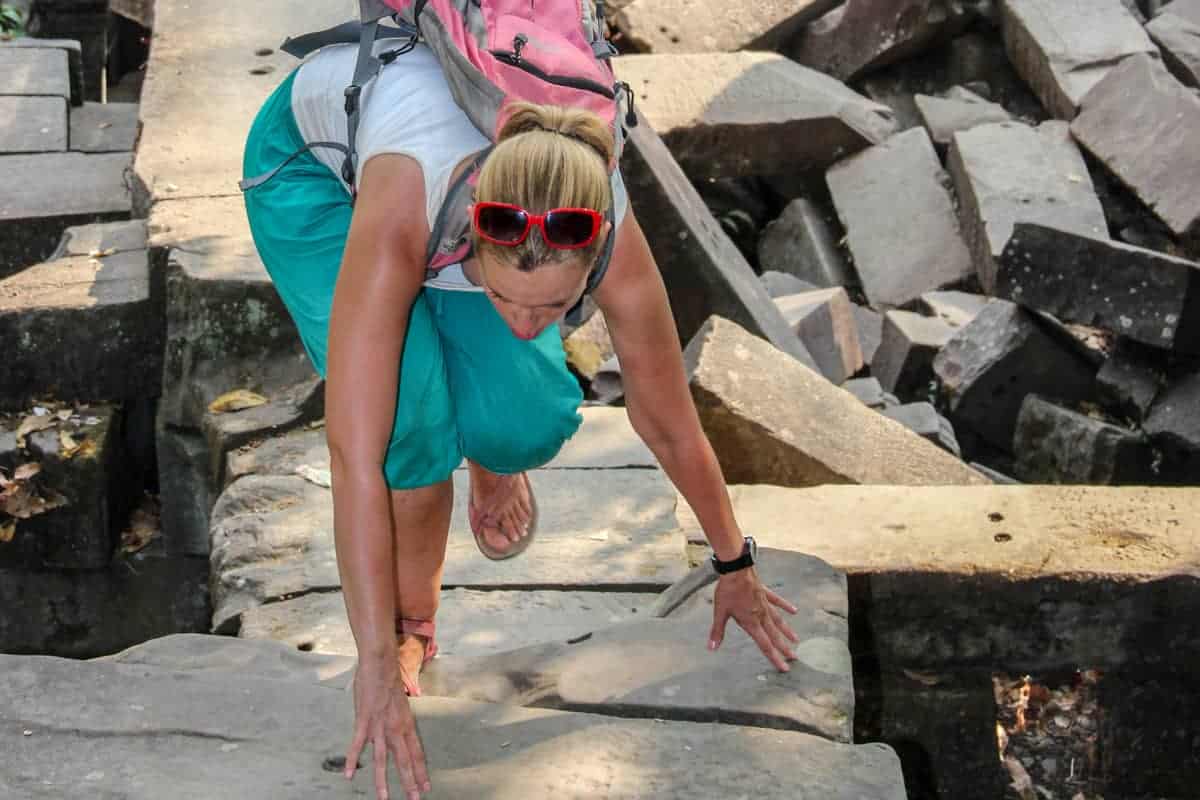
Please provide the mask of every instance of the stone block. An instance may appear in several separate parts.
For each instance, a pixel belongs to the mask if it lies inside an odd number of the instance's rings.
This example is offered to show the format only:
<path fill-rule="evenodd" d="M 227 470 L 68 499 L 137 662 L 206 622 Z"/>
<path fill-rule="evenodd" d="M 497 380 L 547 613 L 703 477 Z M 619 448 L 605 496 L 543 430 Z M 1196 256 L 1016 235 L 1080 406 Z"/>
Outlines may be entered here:
<path fill-rule="evenodd" d="M 484 656 L 491 656 L 549 642 L 564 642 L 611 626 L 644 618 L 658 596 L 652 593 L 610 591 L 498 590 L 481 591 L 459 588 L 443 590 L 437 612 L 437 638 L 440 663 L 461 663 Z M 316 592 L 247 610 L 241 617 L 240 639 L 274 639 L 306 652 L 357 656 L 357 648 L 348 620 L 342 592 Z M 421 685 L 426 695 L 432 693 L 423 675 Z"/>
<path fill-rule="evenodd" d="M 1144 429 L 1164 450 L 1168 462 L 1165 466 L 1169 481 L 1194 485 L 1200 481 L 1200 371 L 1173 379 L 1162 392 L 1152 406 L 1145 422 Z"/>
<path fill-rule="evenodd" d="M 961 451 L 951 423 L 939 414 L 930 402 L 917 402 L 885 408 L 881 412 L 884 416 L 901 424 L 915 433 L 957 457 L 961 457 Z"/>
<path fill-rule="evenodd" d="M 208 455 L 208 482 L 211 487 L 222 487 L 225 483 L 224 470 L 227 456 L 230 452 L 251 442 L 287 432 L 324 416 L 324 381 L 311 374 L 307 379 L 292 385 L 277 387 L 272 386 L 269 394 L 263 395 L 268 403 L 238 411 L 217 413 L 206 409 L 201 425 Z"/>
<path fill-rule="evenodd" d="M 852 310 L 855 318 L 859 341 L 865 363 L 871 363 L 879 346 L 882 336 L 883 315 L 871 309 L 856 304 Z"/>
<path fill-rule="evenodd" d="M 1033 315 L 1006 301 L 994 301 L 986 306 L 971 323 L 957 332 L 934 359 L 933 368 L 941 383 L 941 392 L 956 428 L 969 428 L 999 450 L 1011 452 L 1016 422 L 1024 397 L 1033 393 L 1068 402 L 1076 402 L 1091 398 L 1096 369 L 1076 351 L 1045 331 Z"/>
<path fill-rule="evenodd" d="M 314 428 L 307 426 L 287 433 L 248 443 L 229 452 L 226 457 L 225 483 L 222 489 L 242 477 L 249 475 L 294 475 L 297 467 L 308 465 L 321 469 L 330 469 L 330 459 L 325 430 L 321 427 Z"/>
<path fill-rule="evenodd" d="M 478 550 L 467 522 L 468 475 L 464 469 L 454 473 L 455 501 L 442 585 L 475 588 L 536 588 L 641 591 L 661 590 L 682 576 L 687 566 L 673 518 L 675 495 L 665 475 L 656 470 L 596 470 L 544 469 L 529 473 L 541 514 L 537 539 L 520 559 L 502 563 L 487 560 Z M 297 594 L 334 590 L 340 586 L 334 545 L 332 492 L 293 474 L 281 475 L 250 475 L 234 481 L 221 495 L 212 512 L 211 563 L 214 612 L 212 629 L 217 632 L 235 632 L 241 613 Z"/>
<path fill-rule="evenodd" d="M 0 45 L 0 95 L 35 96 L 55 96 L 70 101 L 71 89 L 68 54 L 64 51 L 56 48 L 34 48 L 30 47 L 16 48 Z"/>
<path fill-rule="evenodd" d="M 131 162 L 131 154 L 96 154 L 58 153 L 15 155 L 0 155 L 0 174 L 6 177 L 0 184 L 0 277 L 5 277 L 20 268 L 46 259 L 53 251 L 66 227 L 86 223 L 128 219 L 133 212 L 133 197 L 127 182 L 127 172 Z"/>
<path fill-rule="evenodd" d="M 67 150 L 67 101 L 60 97 L 0 96 L 0 117 L 7 121 L 0 133 L 0 153 L 29 153 L 63 151 Z"/>
<path fill-rule="evenodd" d="M 871 363 L 871 372 L 886 390 L 900 397 L 906 398 L 927 396 L 935 377 L 932 368 L 933 359 L 954 334 L 955 329 L 941 319 L 926 317 L 910 312 L 894 310 L 885 314 L 880 344 Z"/>
<path fill-rule="evenodd" d="M 1016 426 L 1013 450 L 1017 457 L 1015 467 L 1016 478 L 1028 483 L 1051 484 L 1115 485 L 1153 482 L 1153 453 L 1144 437 L 1100 419 L 1055 405 L 1035 395 L 1029 395 L 1023 402 Z"/>
<path fill-rule="evenodd" d="M 1118 340 L 1109 357 L 1103 364 L 1097 374 L 1097 384 L 1100 400 L 1117 413 L 1123 415 L 1136 422 L 1142 421 L 1158 393 L 1162 382 L 1162 375 L 1145 357 L 1144 349 L 1133 346 L 1128 340 Z"/>
<path fill-rule="evenodd" d="M 117 401 L 157 395 L 162 361 L 162 294 L 152 287 L 147 250 L 134 250 L 96 258 L 77 256 L 39 264 L 0 281 L 0 339 L 8 343 L 0 368 L 0 409 L 16 410 L 27 406 L 33 398 L 45 396 L 68 401 Z"/>
<path fill-rule="evenodd" d="M 1001 4 L 1003 37 L 1010 60 L 1050 113 L 1057 118 L 1070 121 L 1075 116 L 1084 95 L 1124 58 L 1137 53 L 1156 53 L 1156 49 L 1138 21 L 1119 0 L 1006 0 Z"/>
<path fill-rule="evenodd" d="M 1051 314 L 1066 322 L 1095 326 L 1156 347 L 1200 353 L 1200 264 L 1107 239 L 1101 239 L 1031 223 L 1018 223 L 997 262 L 996 295 Z"/>
<path fill-rule="evenodd" d="M 968 130 L 982 124 L 1011 121 L 1011 116 L 1001 105 L 991 102 L 963 87 L 953 87 L 940 97 L 916 93 L 914 100 L 923 123 L 935 145 L 940 149 L 948 148 L 955 132 Z"/>
<path fill-rule="evenodd" d="M 837 240 L 830 223 L 816 206 L 805 197 L 793 199 L 785 208 L 782 213 L 765 228 L 759 240 L 757 252 L 760 267 L 766 272 L 777 271 L 794 276 L 819 288 L 853 285 L 857 282 L 839 249 Z"/>
<path fill-rule="evenodd" d="M 68 99 L 74 107 L 82 104 L 84 95 L 83 80 L 82 49 L 80 41 L 72 39 L 56 39 L 39 37 L 26 37 L 0 42 L 0 49 L 17 50 L 53 50 L 60 51 L 66 55 L 67 62 L 69 91 Z M 54 57 L 49 57 L 48 62 L 56 65 L 59 61 Z"/>
<path fill-rule="evenodd" d="M 1193 133 L 1200 128 L 1200 97 L 1175 79 L 1158 60 L 1147 55 L 1139 55 L 1125 60 L 1114 68 L 1083 98 L 1080 112 L 1070 127 L 1074 137 L 1126 185 L 1179 237 L 1200 235 L 1200 198 L 1194 190 L 1200 179 L 1200 138 Z"/>
<path fill-rule="evenodd" d="M 829 384 L 821 375 L 793 361 L 725 319 L 712 318 L 686 349 L 685 358 L 693 394 L 705 432 L 712 443 L 727 480 L 733 483 L 766 483 L 790 486 L 812 486 L 826 483 L 961 484 L 982 483 L 984 479 L 951 456 L 861 404 L 853 395 Z"/>
<path fill-rule="evenodd" d="M 110 103 L 104 104 L 88 102 L 72 111 L 70 119 L 70 150 L 95 153 L 106 152 L 129 152 L 135 150 L 139 124 L 137 103 Z"/>
<path fill-rule="evenodd" d="M 1107 238 L 1108 226 L 1086 165 L 1065 123 L 1051 121 L 1034 128 L 1014 122 L 985 125 L 955 134 L 947 164 L 956 188 L 963 233 L 971 251 L 979 280 L 986 294 L 995 291 L 995 257 L 1001 253 L 1017 221 L 1032 221 L 1096 238 Z"/>
<path fill-rule="evenodd" d="M 789 55 L 800 63 L 847 81 L 868 71 L 916 55 L 938 39 L 949 38 L 963 29 L 970 18 L 960 3 L 944 3 L 937 0 L 848 0 L 803 30 L 789 49 Z"/>
<path fill-rule="evenodd" d="M 913 128 L 832 167 L 826 176 L 836 210 L 847 232 L 847 242 L 866 296 L 873 306 L 902 306 L 912 302 L 926 291 L 956 286 L 972 279 L 974 272 L 971 257 L 963 240 L 947 185 L 948 181 L 925 130 Z M 906 214 L 895 214 L 895 202 L 903 196 Z"/>
<path fill-rule="evenodd" d="M 172 662 L 164 667 L 137 661 L 141 648 L 93 662 L 0 655 L 0 693 L 13 700 L 5 734 L 13 739 L 11 779 L 17 786 L 41 786 L 48 773 L 38 760 L 62 765 L 63 775 L 86 775 L 91 792 L 143 800 L 179 793 L 183 782 L 197 795 L 221 794 L 233 786 L 246 797 L 267 797 L 282 788 L 296 800 L 374 792 L 374 774 L 365 756 L 351 784 L 322 764 L 344 753 L 345 732 L 352 730 L 354 711 L 344 690 L 353 669 L 352 659 L 299 652 L 278 642 L 252 642 L 224 637 L 173 636 L 146 646 L 169 652 L 154 657 Z M 524 708 L 425 696 L 411 701 L 429 759 L 433 790 L 447 797 L 510 800 L 542 795 L 563 798 L 644 796 L 648 788 L 664 800 L 743 793 L 769 800 L 801 795 L 833 800 L 904 800 L 901 764 L 892 749 L 881 744 L 849 745 L 798 732 Z M 140 743 L 146 730 L 179 732 L 158 737 L 152 750 Z M 392 773 L 388 794 L 400 797 L 400 781 Z M 238 745 L 214 757 L 215 742 Z M 754 769 L 730 771 L 728 764 L 754 764 Z M 83 746 L 77 729 L 90 732 Z M 27 724 L 37 735 L 20 735 Z"/>
<path fill-rule="evenodd" d="M 924 315 L 938 318 L 955 328 L 963 327 L 971 322 L 991 299 L 985 296 L 950 290 L 929 292 L 922 295 L 917 305 L 918 310 Z"/>
<path fill-rule="evenodd" d="M 592 381 L 603 364 L 615 355 L 615 351 L 604 315 L 598 309 L 584 324 L 569 334 L 562 342 L 569 366 L 580 376 L 588 381 Z"/>
<path fill-rule="evenodd" d="M 152 544 L 138 553 L 118 555 L 106 568 L 94 570 L 40 570 L 0 568 L 0 600 L 6 612 L 0 616 L 0 652 L 12 654 L 29 653 L 44 661 L 47 655 L 79 660 L 106 656 L 164 635 L 205 631 L 209 617 L 206 560 L 167 556 Z"/>
<path fill-rule="evenodd" d="M 873 377 L 868 377 L 849 380 L 843 383 L 841 387 L 853 395 L 866 406 L 878 410 L 891 406 L 900 406 L 899 400 L 893 395 L 885 391 L 877 378 Z"/>
<path fill-rule="evenodd" d="M 776 298 L 776 304 L 816 362 L 822 374 L 833 383 L 840 384 L 863 368 L 864 363 L 851 303 L 844 289 L 836 287 Z"/>
<path fill-rule="evenodd" d="M 812 291 L 821 288 L 790 273 L 771 270 L 767 270 L 762 273 L 760 277 L 770 297 L 774 299 L 787 295 Z"/>
<path fill-rule="evenodd" d="M 190 556 L 208 556 L 210 551 L 209 528 L 210 514 L 217 495 L 210 483 L 210 472 L 208 448 L 206 441 L 196 433 L 166 426 L 159 423 L 155 435 L 160 503 L 160 517 L 166 553 Z"/>
<path fill-rule="evenodd" d="M 104 405 L 82 409 L 69 419 L 57 422 L 52 428 L 26 436 L 26 448 L 18 448 L 13 434 L 19 418 L 10 424 L 0 421 L 0 467 L 10 479 L 19 465 L 31 463 L 40 464 L 40 472 L 31 480 L 38 497 L 49 498 L 59 495 L 66 501 L 60 507 L 17 521 L 13 540 L 0 544 L 0 569 L 19 568 L 35 570 L 60 569 L 102 569 L 111 562 L 119 531 L 133 500 L 125 473 L 129 467 L 121 440 L 121 420 L 119 410 Z M 66 442 L 80 445 L 78 450 L 67 451 L 62 436 L 70 437 Z M 9 607 L 5 613 L 17 613 Z"/>
<path fill-rule="evenodd" d="M 681 342 L 688 342 L 711 315 L 718 314 L 734 321 L 805 364 L 815 367 L 814 361 L 780 315 L 754 271 L 730 241 L 656 133 L 643 121 L 630 131 L 620 166 L 637 218 L 650 221 L 643 229 L 666 286 Z"/>
<path fill-rule="evenodd" d="M 132 220 L 70 227 L 65 230 L 52 259 L 77 256 L 99 257 L 101 254 L 108 255 L 129 251 L 148 249 L 148 236 L 145 219 Z"/>
<path fill-rule="evenodd" d="M 293 323 L 259 259 L 250 236 L 241 199 L 235 196 L 155 203 L 149 223 L 152 247 L 171 247 L 166 268 L 166 342 L 162 380 L 162 423 L 199 431 L 209 404 L 220 395 L 239 388 L 270 394 L 309 379 L 314 374 Z"/>
<path fill-rule="evenodd" d="M 760 545 L 809 553 L 847 574 L 865 639 L 881 667 L 944 670 L 958 667 L 994 670 L 998 652 L 1012 671 L 1074 670 L 1082 663 L 1104 670 L 1124 664 L 1134 668 L 1174 662 L 1189 669 L 1200 648 L 1200 594 L 1193 574 L 1200 548 L 1189 522 L 1200 517 L 1200 493 L 1188 488 L 1053 486 L 825 486 L 802 489 L 747 485 L 730 487 L 730 498 L 739 523 L 754 534 Z M 697 528 L 685 524 L 684 534 L 692 544 L 703 539 Z"/>
<path fill-rule="evenodd" d="M 654 54 L 621 56 L 612 61 L 617 78 L 631 84 L 638 110 L 658 133 L 686 173 L 695 180 L 823 169 L 842 157 L 884 140 L 894 129 L 889 109 L 860 95 L 833 78 L 771 52 L 740 52 L 732 53 Z"/>
<path fill-rule="evenodd" d="M 1157 16 L 1147 24 L 1146 31 L 1159 48 L 1164 62 L 1179 81 L 1190 87 L 1200 87 L 1200 3 L 1196 0 L 1174 0 L 1161 8 Z"/>
<path fill-rule="evenodd" d="M 639 49 L 658 53 L 675 52 L 679 53 L 774 49 L 788 40 L 806 25 L 836 5 L 838 0 L 794 0 L 788 3 L 777 0 L 761 3 L 751 15 L 743 9 L 713 0 L 633 0 L 621 4 L 614 17 L 615 26 Z"/>

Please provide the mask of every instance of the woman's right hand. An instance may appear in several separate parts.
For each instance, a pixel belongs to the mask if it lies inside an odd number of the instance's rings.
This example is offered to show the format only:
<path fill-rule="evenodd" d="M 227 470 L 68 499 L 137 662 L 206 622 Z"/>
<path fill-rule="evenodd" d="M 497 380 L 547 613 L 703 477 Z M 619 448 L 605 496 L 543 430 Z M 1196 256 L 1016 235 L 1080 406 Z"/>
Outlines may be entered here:
<path fill-rule="evenodd" d="M 388 753 L 394 758 L 408 800 L 420 800 L 421 794 L 431 790 L 423 749 L 410 706 L 394 657 L 388 665 L 364 665 L 361 661 L 356 669 L 353 686 L 355 714 L 354 738 L 346 754 L 345 778 L 352 779 L 361 753 L 368 740 L 371 744 L 378 800 L 388 800 L 387 769 Z"/>

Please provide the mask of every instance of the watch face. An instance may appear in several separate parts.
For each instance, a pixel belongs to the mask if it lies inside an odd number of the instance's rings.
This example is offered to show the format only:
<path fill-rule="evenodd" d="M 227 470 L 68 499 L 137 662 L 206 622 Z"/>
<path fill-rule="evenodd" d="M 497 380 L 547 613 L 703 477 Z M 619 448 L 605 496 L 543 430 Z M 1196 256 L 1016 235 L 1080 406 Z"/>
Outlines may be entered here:
<path fill-rule="evenodd" d="M 757 544 L 753 537 L 747 537 L 749 548 L 749 552 L 752 563 L 757 563 Z"/>

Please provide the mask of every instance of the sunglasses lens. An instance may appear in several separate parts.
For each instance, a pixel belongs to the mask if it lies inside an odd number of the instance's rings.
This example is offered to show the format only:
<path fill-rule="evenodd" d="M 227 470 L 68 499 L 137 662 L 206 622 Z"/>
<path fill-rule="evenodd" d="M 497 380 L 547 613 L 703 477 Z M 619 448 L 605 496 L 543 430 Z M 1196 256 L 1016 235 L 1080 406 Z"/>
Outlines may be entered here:
<path fill-rule="evenodd" d="M 597 226 L 596 219 L 593 215 L 578 211 L 554 211 L 546 216 L 544 227 L 548 243 L 568 247 L 583 245 L 591 240 L 595 235 Z"/>
<path fill-rule="evenodd" d="M 479 209 L 477 223 L 482 233 L 492 239 L 503 242 L 517 242 L 524 236 L 529 222 L 528 216 L 521 210 L 503 207 L 487 206 Z"/>

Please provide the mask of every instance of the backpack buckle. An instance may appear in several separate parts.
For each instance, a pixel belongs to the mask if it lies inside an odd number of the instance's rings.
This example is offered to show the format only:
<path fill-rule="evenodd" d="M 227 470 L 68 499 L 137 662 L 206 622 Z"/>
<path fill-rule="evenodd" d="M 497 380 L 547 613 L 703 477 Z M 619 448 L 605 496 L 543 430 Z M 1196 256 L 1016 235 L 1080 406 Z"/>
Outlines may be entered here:
<path fill-rule="evenodd" d="M 345 113 L 348 115 L 355 113 L 357 111 L 359 99 L 362 91 L 362 87 L 356 84 L 352 84 L 344 90 L 345 104 Z"/>

